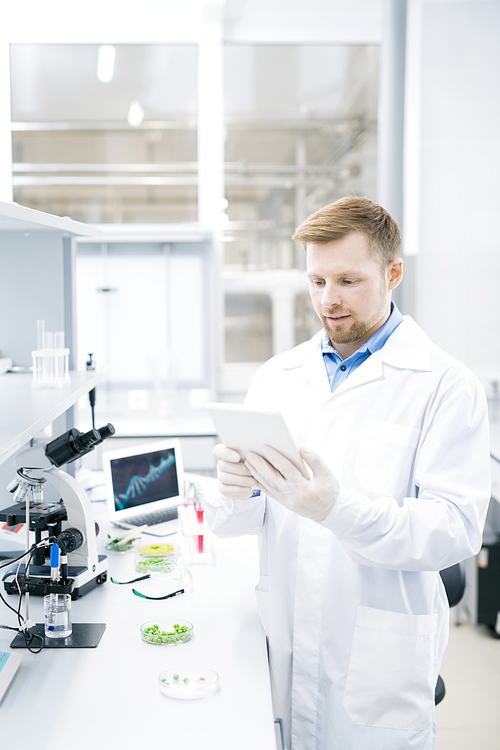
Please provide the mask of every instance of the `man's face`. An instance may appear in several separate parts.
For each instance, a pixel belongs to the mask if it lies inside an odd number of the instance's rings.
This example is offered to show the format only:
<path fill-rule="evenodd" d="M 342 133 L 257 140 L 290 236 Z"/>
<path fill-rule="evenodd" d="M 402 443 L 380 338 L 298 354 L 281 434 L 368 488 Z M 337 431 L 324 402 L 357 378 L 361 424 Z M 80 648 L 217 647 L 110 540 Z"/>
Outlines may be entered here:
<path fill-rule="evenodd" d="M 372 258 L 366 236 L 358 232 L 353 232 L 340 240 L 322 244 L 307 244 L 306 257 L 311 299 L 315 310 L 333 346 L 344 359 L 350 356 L 384 324 L 390 313 L 391 290 L 398 285 L 402 277 L 402 260 L 399 258 L 391 262 L 382 270 L 380 263 Z"/>

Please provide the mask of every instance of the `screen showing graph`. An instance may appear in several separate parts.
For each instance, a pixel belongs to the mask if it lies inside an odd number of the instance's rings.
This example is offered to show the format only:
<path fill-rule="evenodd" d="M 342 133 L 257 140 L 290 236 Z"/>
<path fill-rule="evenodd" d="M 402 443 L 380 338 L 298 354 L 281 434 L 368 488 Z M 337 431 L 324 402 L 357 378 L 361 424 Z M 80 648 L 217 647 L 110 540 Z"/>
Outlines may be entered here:
<path fill-rule="evenodd" d="M 179 492 L 175 453 L 175 448 L 162 450 L 114 459 L 111 462 L 111 469 L 115 507 L 117 511 L 148 504 L 161 500 L 178 497 Z"/>

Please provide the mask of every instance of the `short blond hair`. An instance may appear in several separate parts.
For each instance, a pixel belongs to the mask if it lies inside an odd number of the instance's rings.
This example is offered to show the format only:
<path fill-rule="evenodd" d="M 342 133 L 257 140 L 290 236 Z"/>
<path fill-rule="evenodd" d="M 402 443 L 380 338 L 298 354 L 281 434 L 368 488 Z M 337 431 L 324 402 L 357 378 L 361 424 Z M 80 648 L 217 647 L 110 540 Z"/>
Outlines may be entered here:
<path fill-rule="evenodd" d="M 305 251 L 308 243 L 323 244 L 342 239 L 353 232 L 359 232 L 365 235 L 374 258 L 380 262 L 383 267 L 400 256 L 401 248 L 401 237 L 398 225 L 389 213 L 380 205 L 365 197 L 344 197 L 310 215 L 296 230 L 292 238 L 303 243 Z"/>

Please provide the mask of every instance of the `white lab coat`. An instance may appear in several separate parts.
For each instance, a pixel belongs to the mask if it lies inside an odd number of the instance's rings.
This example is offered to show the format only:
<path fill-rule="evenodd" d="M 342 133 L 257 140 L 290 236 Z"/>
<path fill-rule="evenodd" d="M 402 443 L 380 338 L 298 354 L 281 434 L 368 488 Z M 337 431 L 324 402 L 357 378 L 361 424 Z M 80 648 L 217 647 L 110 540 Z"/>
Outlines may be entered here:
<path fill-rule="evenodd" d="M 331 394 L 320 348 L 321 332 L 307 342 L 270 360 L 255 374 L 246 402 L 282 411 L 298 444 L 304 443 L 317 451 L 338 477 L 342 488 L 331 514 L 320 524 L 303 518 L 266 496 L 236 503 L 218 498 L 219 507 L 207 508 L 213 532 L 222 536 L 262 532 L 261 571 L 257 594 L 261 618 L 268 638 L 274 710 L 285 722 L 292 750 L 432 750 L 435 738 L 434 690 L 448 635 L 448 603 L 438 571 L 479 552 L 490 491 L 488 421 L 484 391 L 470 370 L 435 346 L 411 318 L 407 316 L 381 349 L 372 355 Z"/>

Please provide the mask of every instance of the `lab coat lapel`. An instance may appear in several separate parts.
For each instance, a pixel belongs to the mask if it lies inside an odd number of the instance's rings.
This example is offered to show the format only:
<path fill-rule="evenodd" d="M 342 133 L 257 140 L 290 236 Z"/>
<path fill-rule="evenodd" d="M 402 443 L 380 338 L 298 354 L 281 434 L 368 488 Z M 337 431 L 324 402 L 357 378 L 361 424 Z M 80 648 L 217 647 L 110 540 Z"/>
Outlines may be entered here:
<path fill-rule="evenodd" d="M 389 338 L 384 347 L 371 355 L 330 395 L 334 398 L 351 389 L 380 378 L 384 377 L 384 365 L 405 369 L 428 371 L 432 370 L 431 355 L 432 342 L 410 316 L 405 316 L 403 321 Z"/>
<path fill-rule="evenodd" d="M 331 390 L 321 348 L 321 333 L 311 340 L 309 349 L 299 360 L 290 359 L 287 364 L 289 368 L 301 366 L 303 378 L 321 397 L 325 401 L 332 397 Z M 380 377 L 382 373 L 382 364 L 379 358 L 372 355 L 345 380 L 334 393 L 334 395 L 347 389 Z"/>
<path fill-rule="evenodd" d="M 323 361 L 323 356 L 321 349 L 317 349 L 305 360 L 302 371 L 304 378 L 309 385 L 316 390 L 319 395 L 325 400 L 331 395 L 331 390 L 325 365 Z"/>
<path fill-rule="evenodd" d="M 333 397 L 342 393 L 348 390 L 379 378 L 383 376 L 383 370 L 382 361 L 380 357 L 380 352 L 376 352 L 371 355 L 336 389 L 332 395 Z"/>
<path fill-rule="evenodd" d="M 424 370 L 431 370 L 431 341 L 410 316 L 405 316 L 403 321 L 389 338 L 384 347 L 370 356 L 332 393 L 330 387 L 321 349 L 322 331 L 318 332 L 310 341 L 288 352 L 283 363 L 284 369 L 294 369 L 300 367 L 304 380 L 325 400 L 337 397 L 348 390 L 375 380 L 384 376 L 384 364 L 405 369 Z"/>

